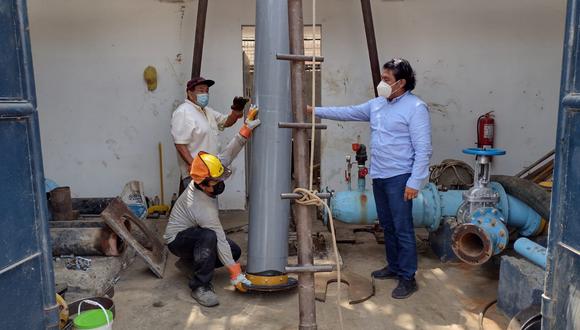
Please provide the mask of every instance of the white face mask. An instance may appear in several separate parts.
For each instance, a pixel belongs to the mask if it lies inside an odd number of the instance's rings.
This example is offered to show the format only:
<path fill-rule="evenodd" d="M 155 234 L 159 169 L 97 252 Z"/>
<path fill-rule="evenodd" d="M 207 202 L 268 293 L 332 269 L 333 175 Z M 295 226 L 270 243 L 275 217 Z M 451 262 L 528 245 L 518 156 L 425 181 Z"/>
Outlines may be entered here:
<path fill-rule="evenodd" d="M 387 83 L 383 81 L 381 81 L 376 88 L 377 90 L 378 96 L 384 97 L 387 98 L 392 94 L 392 87 Z"/>
<path fill-rule="evenodd" d="M 388 98 L 394 93 L 395 93 L 400 90 L 400 87 L 393 91 L 392 88 L 392 86 L 387 83 L 383 81 L 381 81 L 377 87 L 377 91 L 378 95 L 383 97 Z M 395 85 L 399 80 L 392 84 Z"/>

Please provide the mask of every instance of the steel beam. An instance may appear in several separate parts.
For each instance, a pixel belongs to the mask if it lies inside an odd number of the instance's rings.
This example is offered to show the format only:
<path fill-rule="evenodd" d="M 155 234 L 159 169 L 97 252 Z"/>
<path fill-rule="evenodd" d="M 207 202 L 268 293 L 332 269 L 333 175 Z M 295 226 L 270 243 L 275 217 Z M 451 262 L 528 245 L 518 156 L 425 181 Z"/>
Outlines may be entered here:
<path fill-rule="evenodd" d="M 331 272 L 335 270 L 336 269 L 335 265 L 329 264 L 327 265 L 310 265 L 306 266 L 296 265 L 288 265 L 285 270 L 289 273 L 304 273 L 325 272 Z"/>
<path fill-rule="evenodd" d="M 293 54 L 276 54 L 276 58 L 279 60 L 297 61 L 308 62 L 312 62 L 313 58 L 312 56 Z M 315 56 L 314 58 L 314 62 L 320 63 L 324 61 L 324 57 L 319 56 Z"/>
<path fill-rule="evenodd" d="M 205 29 L 206 18 L 207 14 L 208 0 L 199 0 L 198 5 L 196 24 L 195 37 L 193 54 L 191 78 L 198 77 L 200 76 L 203 49 Z"/>
<path fill-rule="evenodd" d="M 370 0 L 361 0 L 361 4 L 365 31 L 367 42 L 368 51 L 372 77 L 374 86 L 377 86 L 381 80 L 380 75 L 381 74 L 380 69 L 374 27 L 372 15 L 372 10 Z M 375 97 L 378 96 L 376 89 L 374 89 Z"/>
<path fill-rule="evenodd" d="M 291 123 L 281 122 L 277 124 L 279 128 L 285 128 L 304 129 L 311 129 L 312 125 L 313 124 L 307 123 Z M 315 124 L 315 129 L 326 129 L 328 125 L 322 124 Z"/>
<path fill-rule="evenodd" d="M 302 195 L 297 193 L 283 193 L 279 195 L 281 199 L 292 199 L 294 200 L 302 198 Z M 333 195 L 330 193 L 317 193 L 316 195 L 321 198 L 323 199 L 327 199 L 331 197 Z"/>

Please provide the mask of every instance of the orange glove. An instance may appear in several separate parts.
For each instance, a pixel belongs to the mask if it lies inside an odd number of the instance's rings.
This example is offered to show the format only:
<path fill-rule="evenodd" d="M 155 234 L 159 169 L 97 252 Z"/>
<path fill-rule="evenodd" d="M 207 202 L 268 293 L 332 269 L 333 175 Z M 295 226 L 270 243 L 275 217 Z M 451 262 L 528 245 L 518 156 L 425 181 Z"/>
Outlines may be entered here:
<path fill-rule="evenodd" d="M 239 134 L 243 136 L 243 137 L 247 139 L 250 137 L 253 130 L 254 129 L 261 124 L 260 120 L 255 118 L 257 116 L 259 109 L 254 105 L 252 105 L 249 110 L 244 126 L 240 129 Z"/>
<path fill-rule="evenodd" d="M 244 286 L 244 285 L 249 286 L 251 286 L 251 282 L 250 282 L 241 271 L 241 266 L 238 262 L 233 265 L 227 266 L 227 268 L 230 274 L 230 281 L 233 286 L 238 290 L 242 292 L 246 292 L 247 290 Z"/>

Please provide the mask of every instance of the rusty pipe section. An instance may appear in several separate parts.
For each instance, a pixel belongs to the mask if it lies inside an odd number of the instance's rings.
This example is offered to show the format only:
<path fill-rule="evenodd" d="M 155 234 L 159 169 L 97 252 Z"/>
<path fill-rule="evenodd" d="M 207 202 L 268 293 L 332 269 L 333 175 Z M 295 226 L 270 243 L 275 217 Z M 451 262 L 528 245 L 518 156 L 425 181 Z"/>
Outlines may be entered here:
<path fill-rule="evenodd" d="M 207 11 L 208 4 L 208 0 L 199 0 L 198 5 L 197 14 L 195 35 L 193 55 L 192 64 L 192 69 L 191 78 L 200 76 L 203 49 L 205 30 Z"/>
<path fill-rule="evenodd" d="M 336 270 L 336 269 L 335 265 L 329 264 L 330 265 L 323 264 L 325 265 L 308 265 L 304 266 L 298 265 L 290 265 L 286 266 L 286 272 L 291 273 L 304 273 L 325 272 L 331 272 Z"/>
<path fill-rule="evenodd" d="M 506 225 L 507 222 L 500 211 L 492 207 L 484 207 L 476 210 L 471 216 L 470 222 L 462 224 L 456 227 L 452 235 L 452 248 L 457 257 L 466 263 L 473 265 L 480 265 L 488 261 L 491 257 L 500 253 L 506 248 L 509 240 L 509 231 Z"/>
<path fill-rule="evenodd" d="M 372 15 L 372 10 L 370 0 L 361 0 L 361 5 L 368 50 L 372 77 L 373 83 L 375 87 L 379 84 L 381 79 L 380 76 L 380 67 L 378 58 L 378 54 L 375 35 L 374 25 Z M 376 89 L 377 88 L 373 88 L 376 97 L 378 95 Z"/>
<path fill-rule="evenodd" d="M 297 256 L 299 265 L 313 265 L 313 247 L 311 226 L 315 215 L 313 208 L 305 205 L 295 204 L 295 216 L 297 239 Z M 314 272 L 298 272 L 299 286 L 299 329 L 303 330 L 310 329 L 317 329 L 316 318 Z M 307 133 L 307 129 L 295 129 L 293 133 L 293 151 L 294 173 L 297 187 L 308 187 L 310 158 Z M 305 113 L 306 106 L 303 93 L 304 87 L 305 66 L 303 61 L 291 61 L 291 88 L 292 110 L 295 123 L 305 123 L 307 119 Z M 302 0 L 288 0 L 288 19 L 290 52 L 294 55 L 304 55 L 304 26 L 302 10 Z"/>
<path fill-rule="evenodd" d="M 96 256 L 100 255 L 109 256 L 119 256 L 125 249 L 125 243 L 113 232 L 108 227 L 100 228 L 95 227 L 93 228 L 50 228 L 50 236 L 53 256 L 69 255 L 82 256 Z"/>

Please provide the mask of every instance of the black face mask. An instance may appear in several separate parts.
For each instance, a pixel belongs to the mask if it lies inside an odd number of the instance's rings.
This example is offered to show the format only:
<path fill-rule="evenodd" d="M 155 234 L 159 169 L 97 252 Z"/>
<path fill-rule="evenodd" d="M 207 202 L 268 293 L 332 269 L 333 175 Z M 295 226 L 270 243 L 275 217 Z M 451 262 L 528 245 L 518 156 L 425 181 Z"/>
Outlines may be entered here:
<path fill-rule="evenodd" d="M 206 190 L 200 185 L 196 183 L 194 183 L 194 185 L 198 190 L 203 191 L 207 194 L 214 198 L 223 193 L 225 189 L 225 184 L 222 180 L 216 184 L 212 186 L 214 191 L 210 192 L 206 192 Z M 207 185 L 202 183 L 206 188 L 207 186 Z"/>
<path fill-rule="evenodd" d="M 223 193 L 225 189 L 225 183 L 222 181 L 219 182 L 213 186 L 213 190 L 212 194 L 214 197 L 219 195 Z"/>

